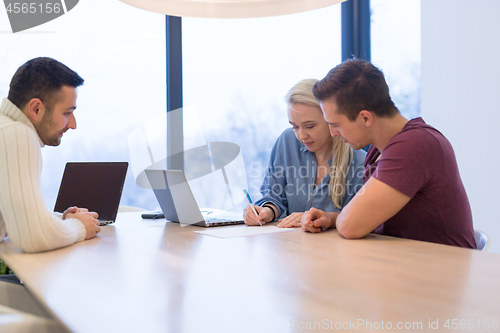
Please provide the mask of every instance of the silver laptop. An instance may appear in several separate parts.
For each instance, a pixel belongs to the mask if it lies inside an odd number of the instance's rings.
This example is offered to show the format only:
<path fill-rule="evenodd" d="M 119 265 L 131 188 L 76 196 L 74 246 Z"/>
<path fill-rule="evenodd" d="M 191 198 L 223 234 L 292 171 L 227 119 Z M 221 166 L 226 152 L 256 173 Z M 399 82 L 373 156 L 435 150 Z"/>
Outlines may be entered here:
<path fill-rule="evenodd" d="M 56 212 L 63 212 L 68 208 L 74 206 L 82 208 L 86 208 L 99 214 L 98 219 L 101 225 L 107 225 L 115 222 L 121 197 L 128 166 L 128 162 L 70 162 L 66 164 L 54 210 Z"/>
<path fill-rule="evenodd" d="M 194 196 L 182 170 L 145 170 L 145 173 L 152 187 L 156 197 L 166 219 L 173 222 L 178 222 L 182 224 L 209 227 L 244 223 L 242 212 L 240 213 L 208 208 L 199 208 Z"/>

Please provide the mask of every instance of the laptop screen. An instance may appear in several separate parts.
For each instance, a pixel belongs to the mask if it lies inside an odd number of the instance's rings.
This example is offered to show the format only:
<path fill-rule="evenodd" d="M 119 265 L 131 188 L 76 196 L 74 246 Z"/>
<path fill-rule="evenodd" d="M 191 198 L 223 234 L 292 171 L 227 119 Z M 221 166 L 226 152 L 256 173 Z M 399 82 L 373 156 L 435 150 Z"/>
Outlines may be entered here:
<path fill-rule="evenodd" d="M 60 212 L 64 212 L 68 207 L 75 206 L 82 208 L 86 208 L 99 214 L 99 220 L 114 221 L 116 218 L 128 166 L 128 162 L 69 162 L 66 165 L 55 206 L 53 211 Z"/>

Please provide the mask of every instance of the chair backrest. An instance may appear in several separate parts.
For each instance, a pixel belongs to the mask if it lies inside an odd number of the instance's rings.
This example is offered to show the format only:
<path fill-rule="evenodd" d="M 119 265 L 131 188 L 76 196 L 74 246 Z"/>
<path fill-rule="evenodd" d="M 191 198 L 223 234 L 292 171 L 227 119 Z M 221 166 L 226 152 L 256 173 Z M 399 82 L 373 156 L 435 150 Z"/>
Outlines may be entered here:
<path fill-rule="evenodd" d="M 489 237 L 485 232 L 478 230 L 474 230 L 474 235 L 477 247 L 478 250 L 485 251 L 489 248 L 491 241 Z"/>

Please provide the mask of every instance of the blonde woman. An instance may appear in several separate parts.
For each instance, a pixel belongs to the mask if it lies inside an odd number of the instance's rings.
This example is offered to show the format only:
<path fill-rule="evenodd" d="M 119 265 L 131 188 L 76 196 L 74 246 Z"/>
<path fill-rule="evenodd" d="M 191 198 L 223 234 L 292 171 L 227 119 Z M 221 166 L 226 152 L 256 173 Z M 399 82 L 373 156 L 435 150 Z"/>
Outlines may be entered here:
<path fill-rule="evenodd" d="M 286 129 L 277 140 L 272 150 L 269 165 L 261 188 L 262 198 L 256 202 L 254 207 L 258 215 L 258 218 L 248 206 L 244 211 L 244 220 L 247 225 L 259 225 L 259 219 L 262 224 L 280 219 L 279 227 L 300 227 L 300 220 L 303 213 L 313 207 L 327 212 L 339 212 L 363 185 L 362 177 L 366 153 L 362 150 L 356 151 L 338 137 L 331 137 L 328 125 L 324 119 L 320 106 L 312 92 L 312 87 L 319 80 L 307 79 L 301 81 L 291 88 L 286 97 L 288 108 L 288 117 L 292 128 Z"/>

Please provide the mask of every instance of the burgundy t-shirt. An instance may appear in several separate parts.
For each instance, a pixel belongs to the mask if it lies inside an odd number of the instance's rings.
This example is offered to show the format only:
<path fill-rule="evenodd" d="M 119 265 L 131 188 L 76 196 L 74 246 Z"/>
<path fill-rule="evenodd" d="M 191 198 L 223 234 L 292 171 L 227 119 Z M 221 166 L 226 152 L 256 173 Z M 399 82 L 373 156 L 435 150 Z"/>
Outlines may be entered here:
<path fill-rule="evenodd" d="M 365 162 L 365 172 L 363 176 L 365 182 L 372 176 L 407 196 L 411 199 L 397 214 L 375 229 L 375 233 L 392 236 L 471 248 L 476 248 L 470 204 L 460 176 L 453 148 L 447 139 L 438 131 L 424 122 L 422 118 L 417 118 L 408 122 L 404 128 L 390 140 L 379 161 L 376 161 L 380 154 L 379 150 L 372 146 L 367 155 Z"/>

